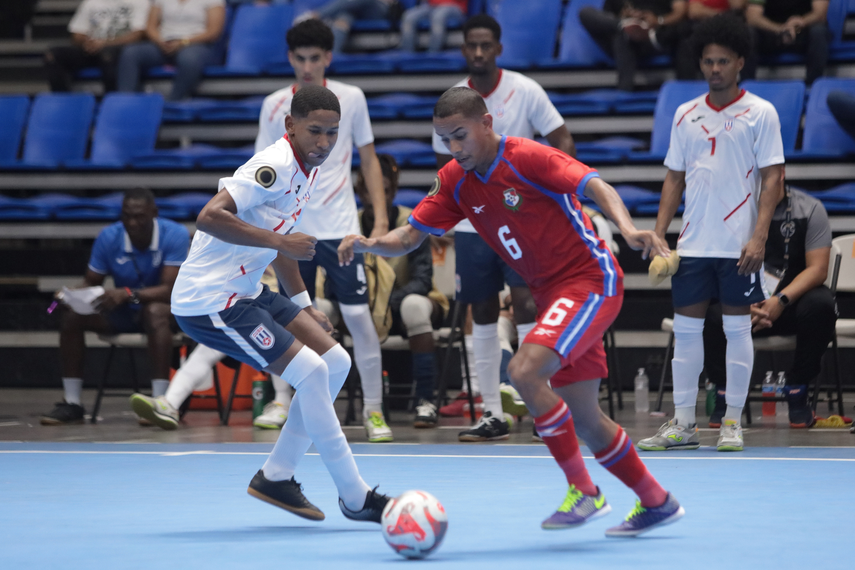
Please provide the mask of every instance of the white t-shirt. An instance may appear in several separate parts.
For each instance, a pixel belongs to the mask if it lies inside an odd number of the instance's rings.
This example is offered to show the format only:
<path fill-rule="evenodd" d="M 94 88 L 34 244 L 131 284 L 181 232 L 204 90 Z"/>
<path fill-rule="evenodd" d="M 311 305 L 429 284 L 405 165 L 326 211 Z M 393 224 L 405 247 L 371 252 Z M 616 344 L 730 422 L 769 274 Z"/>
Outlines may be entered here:
<path fill-rule="evenodd" d="M 311 203 L 302 214 L 301 231 L 322 240 L 343 239 L 347 234 L 360 234 L 351 172 L 353 147 L 359 148 L 374 142 L 366 100 L 362 89 L 333 80 L 326 80 L 324 85 L 338 97 L 341 108 L 341 117 L 337 142 L 330 154 L 320 167 L 321 179 Z M 284 118 L 290 111 L 292 98 L 296 91 L 296 85 L 290 85 L 266 97 L 263 103 L 259 120 L 259 129 L 254 150 L 259 151 L 283 136 L 285 132 Z"/>
<path fill-rule="evenodd" d="M 493 119 L 493 129 L 496 133 L 512 136 L 533 139 L 536 131 L 545 136 L 566 123 L 564 119 L 550 101 L 543 88 L 535 81 L 517 72 L 500 69 L 499 81 L 492 91 L 483 98 Z M 451 154 L 434 131 L 432 145 L 437 154 Z M 455 227 L 455 231 L 476 233 L 470 221 L 464 220 Z M 454 87 L 474 87 L 468 78 L 457 83 Z"/>
<path fill-rule="evenodd" d="M 711 106 L 706 94 L 680 105 L 673 120 L 670 142 L 665 164 L 670 170 L 686 173 L 686 201 L 682 227 L 677 247 L 680 256 L 694 257 L 739 258 L 743 247 L 752 236 L 757 220 L 757 207 L 762 181 L 759 169 L 785 163 L 779 118 L 773 104 L 742 89 L 740 96 L 726 107 L 718 109 Z"/>
<path fill-rule="evenodd" d="M 171 307 L 173 313 L 180 316 L 199 316 L 217 313 L 230 307 L 240 299 L 257 297 L 262 291 L 261 278 L 265 270 L 277 256 L 277 251 L 264 248 L 236 245 L 222 241 L 197 229 L 186 261 L 182 264 L 172 292 Z M 301 211 L 310 199 L 319 179 L 318 169 L 307 170 L 296 156 L 288 138 L 280 138 L 276 143 L 256 154 L 230 177 L 220 179 L 219 191 L 227 190 L 237 205 L 237 217 L 253 226 L 285 235 L 299 223 Z"/>
<path fill-rule="evenodd" d="M 161 11 L 160 28 L 160 34 L 163 41 L 178 40 L 194 36 L 203 33 L 207 27 L 207 12 L 210 7 L 225 6 L 225 0 L 155 0 L 154 5 L 160 7 Z"/>
<path fill-rule="evenodd" d="M 150 7 L 149 0 L 84 0 L 78 8 L 68 26 L 68 32 L 85 35 L 91 38 L 100 40 L 111 39 L 136 31 L 145 30 Z"/>

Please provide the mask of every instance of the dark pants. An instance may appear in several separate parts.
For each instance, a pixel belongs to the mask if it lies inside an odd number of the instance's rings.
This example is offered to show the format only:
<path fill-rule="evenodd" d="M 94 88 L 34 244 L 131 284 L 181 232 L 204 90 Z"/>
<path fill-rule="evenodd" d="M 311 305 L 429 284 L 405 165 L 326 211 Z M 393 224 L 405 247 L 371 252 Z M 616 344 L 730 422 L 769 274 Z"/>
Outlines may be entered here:
<path fill-rule="evenodd" d="M 787 375 L 787 384 L 791 386 L 808 385 L 821 372 L 821 360 L 833 337 L 837 315 L 836 304 L 830 290 L 823 285 L 808 292 L 785 309 L 773 326 L 753 334 L 754 338 L 778 335 L 796 335 L 796 346 L 792 368 Z M 725 364 L 726 338 L 723 331 L 721 305 L 716 303 L 708 311 L 704 326 L 705 369 L 709 378 L 717 387 L 722 388 L 726 385 L 726 371 Z"/>
<path fill-rule="evenodd" d="M 741 75 L 742 80 L 755 78 L 759 55 L 774 55 L 784 52 L 792 52 L 806 54 L 806 76 L 805 83 L 810 86 L 815 80 L 824 75 L 828 59 L 829 52 L 830 32 L 826 23 L 817 23 L 801 31 L 792 43 L 784 44 L 779 34 L 748 26 L 753 48 L 751 55 L 747 56 Z"/>
<path fill-rule="evenodd" d="M 664 26 L 656 29 L 656 41 L 662 47 L 661 51 L 649 42 L 637 42 L 630 39 L 623 33 L 620 27 L 620 18 L 612 13 L 590 7 L 585 7 L 579 11 L 579 17 L 582 24 L 597 44 L 614 58 L 618 74 L 618 89 L 625 91 L 632 91 L 639 58 L 646 58 L 662 53 L 669 53 L 676 44 L 679 36 L 678 26 Z"/>
<path fill-rule="evenodd" d="M 203 77 L 204 67 L 213 61 L 214 49 L 210 44 L 192 44 L 181 49 L 171 56 L 165 56 L 153 42 L 141 42 L 128 45 L 122 51 L 117 79 L 118 90 L 124 92 L 132 92 L 139 91 L 142 73 L 153 67 L 168 64 L 176 65 L 176 73 L 168 100 L 175 101 L 191 98 Z"/>
<path fill-rule="evenodd" d="M 831 113 L 843 129 L 855 140 L 855 95 L 839 90 L 830 92 L 827 98 L 827 104 Z"/>
<path fill-rule="evenodd" d="M 105 92 L 116 91 L 116 74 L 117 64 L 121 47 L 107 47 L 97 54 L 89 54 L 80 46 L 61 46 L 50 48 L 45 59 L 46 68 L 51 91 L 58 92 L 70 92 L 74 75 L 81 69 L 87 67 L 97 67 L 101 69 Z"/>

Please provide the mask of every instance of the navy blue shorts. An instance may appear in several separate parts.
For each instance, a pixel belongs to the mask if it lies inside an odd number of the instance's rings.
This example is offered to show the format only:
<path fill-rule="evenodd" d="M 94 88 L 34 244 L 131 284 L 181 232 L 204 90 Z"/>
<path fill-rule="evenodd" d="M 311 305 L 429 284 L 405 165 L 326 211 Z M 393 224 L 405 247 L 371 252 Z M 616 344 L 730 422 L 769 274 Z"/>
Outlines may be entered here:
<path fill-rule="evenodd" d="M 469 232 L 455 232 L 454 238 L 456 259 L 456 300 L 465 303 L 475 303 L 484 302 L 503 290 L 505 282 L 511 287 L 527 287 L 526 283 L 478 234 Z"/>
<path fill-rule="evenodd" d="M 183 331 L 195 341 L 221 352 L 259 370 L 265 369 L 269 364 L 280 358 L 293 343 L 296 338 L 284 328 L 298 315 L 301 309 L 284 296 L 270 291 L 265 285 L 261 294 L 255 299 L 244 299 L 237 301 L 235 305 L 216 314 L 190 317 L 176 315 L 176 320 Z"/>
<path fill-rule="evenodd" d="M 673 303 L 675 307 L 683 307 L 716 298 L 724 305 L 737 306 L 744 306 L 763 301 L 766 297 L 763 270 L 747 275 L 738 275 L 737 259 L 727 258 L 697 258 L 685 257 L 680 260 L 678 271 L 672 278 L 671 283 Z"/>
<path fill-rule="evenodd" d="M 331 292 L 326 296 L 346 305 L 368 304 L 367 285 L 363 254 L 356 253 L 352 262 L 346 266 L 339 266 L 337 249 L 342 240 L 319 240 L 316 245 L 316 254 L 312 261 L 299 261 L 300 273 L 310 296 L 313 300 L 316 295 L 315 287 L 317 267 L 322 266 L 326 273 L 327 289 Z"/>
<path fill-rule="evenodd" d="M 140 307 L 133 308 L 128 305 L 122 305 L 109 312 L 106 316 L 111 328 L 111 332 L 118 333 L 141 333 L 145 331 L 142 322 L 142 312 Z"/>

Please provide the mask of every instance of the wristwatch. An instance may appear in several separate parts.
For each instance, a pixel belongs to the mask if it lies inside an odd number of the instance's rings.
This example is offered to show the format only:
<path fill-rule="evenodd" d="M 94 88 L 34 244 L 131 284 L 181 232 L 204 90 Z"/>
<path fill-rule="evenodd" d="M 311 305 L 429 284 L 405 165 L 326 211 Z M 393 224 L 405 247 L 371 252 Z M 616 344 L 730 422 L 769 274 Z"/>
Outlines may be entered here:
<path fill-rule="evenodd" d="M 664 17 L 660 15 L 657 19 L 658 25 L 661 26 L 664 24 L 665 19 Z"/>
<path fill-rule="evenodd" d="M 141 301 L 137 290 L 132 290 L 126 286 L 125 289 L 128 295 L 128 302 L 133 305 L 140 305 Z"/>
<path fill-rule="evenodd" d="M 786 307 L 790 302 L 790 300 L 788 296 L 781 292 L 775 294 L 775 295 L 779 300 L 780 304 L 784 307 Z"/>

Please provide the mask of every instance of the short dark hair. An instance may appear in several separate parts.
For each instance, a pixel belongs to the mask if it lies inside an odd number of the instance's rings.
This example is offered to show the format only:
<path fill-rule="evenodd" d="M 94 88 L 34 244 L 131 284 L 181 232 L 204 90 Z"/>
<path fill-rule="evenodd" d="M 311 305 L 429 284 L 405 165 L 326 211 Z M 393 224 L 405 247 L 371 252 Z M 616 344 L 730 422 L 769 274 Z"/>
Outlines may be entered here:
<path fill-rule="evenodd" d="M 305 85 L 299 89 L 292 99 L 290 114 L 296 118 L 304 118 L 308 117 L 309 113 L 316 110 L 329 110 L 341 115 L 340 103 L 334 93 L 328 89 L 324 87 L 316 85 Z"/>
<path fill-rule="evenodd" d="M 739 17 L 728 13 L 715 16 L 702 21 L 696 26 L 692 40 L 694 52 L 696 59 L 700 59 L 706 46 L 713 44 L 722 46 L 731 50 L 741 57 L 747 57 L 751 50 L 750 36 L 747 24 Z"/>
<path fill-rule="evenodd" d="M 473 89 L 466 87 L 453 87 L 441 95 L 434 108 L 433 116 L 440 119 L 449 117 L 456 114 L 460 114 L 469 118 L 478 118 L 489 112 L 483 99 L 479 93 Z"/>
<path fill-rule="evenodd" d="M 472 16 L 464 23 L 463 30 L 464 41 L 470 30 L 478 28 L 484 28 L 490 30 L 493 34 L 496 41 L 500 43 L 501 37 L 501 25 L 491 16 L 483 13 Z"/>
<path fill-rule="evenodd" d="M 399 182 L 399 168 L 396 160 L 392 155 L 378 152 L 377 157 L 380 164 L 383 177 L 389 179 L 390 183 L 390 192 L 393 197 L 397 194 Z M 361 197 L 368 195 L 367 185 L 365 182 L 363 173 L 360 169 L 357 173 L 357 179 L 354 188 L 357 195 Z M 363 207 L 371 206 L 371 203 L 364 203 Z"/>
<path fill-rule="evenodd" d="M 142 200 L 148 204 L 155 205 L 155 197 L 153 193 L 150 189 L 143 187 L 138 187 L 125 190 L 122 202 L 130 200 Z"/>
<path fill-rule="evenodd" d="M 332 51 L 334 44 L 334 38 L 331 28 L 318 19 L 312 18 L 294 25 L 287 33 L 286 38 L 290 52 L 302 47 L 318 47 L 325 51 Z"/>

